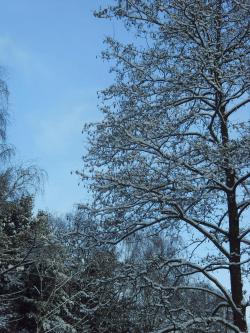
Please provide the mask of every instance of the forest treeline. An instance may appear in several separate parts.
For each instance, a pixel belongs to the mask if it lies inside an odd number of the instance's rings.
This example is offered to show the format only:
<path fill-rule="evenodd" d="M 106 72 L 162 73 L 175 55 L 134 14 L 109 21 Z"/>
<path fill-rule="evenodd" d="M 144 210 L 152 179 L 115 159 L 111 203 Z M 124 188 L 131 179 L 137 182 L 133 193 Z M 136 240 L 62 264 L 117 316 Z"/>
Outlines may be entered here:
<path fill-rule="evenodd" d="M 8 117 L 8 90 L 3 75 L 0 81 L 0 273 L 0 333 L 84 333 L 168 333 L 247 333 L 246 309 L 250 304 L 247 283 L 250 271 L 249 207 L 250 203 L 250 127 L 248 110 L 250 101 L 250 1 L 240 0 L 119 0 L 95 12 L 97 18 L 117 20 L 124 25 L 132 43 L 122 43 L 110 37 L 106 39 L 107 48 L 102 55 L 104 60 L 110 61 L 115 80 L 112 85 L 100 93 L 100 106 L 104 120 L 84 126 L 88 140 L 88 151 L 83 157 L 83 169 L 76 172 L 91 194 L 89 202 L 81 203 L 64 217 L 57 217 L 49 212 L 41 211 L 33 214 L 34 198 L 43 181 L 43 172 L 34 166 L 12 165 L 14 150 L 6 141 L 6 125 Z"/>
<path fill-rule="evenodd" d="M 8 187 L 4 184 L 6 173 L 1 177 L 1 184 L 6 186 L 5 198 L 1 200 L 1 258 L 1 283 L 0 332 L 66 332 L 152 332 L 156 327 L 160 327 L 176 308 L 189 308 L 190 316 L 209 316 L 215 305 L 220 303 L 215 290 L 204 282 L 182 277 L 178 269 L 164 267 L 164 262 L 177 254 L 180 241 L 175 238 L 142 234 L 124 244 L 122 251 L 116 251 L 110 246 L 90 246 L 86 239 L 86 230 L 93 228 L 80 213 L 71 214 L 64 219 L 54 217 L 48 213 L 40 211 L 36 216 L 32 214 L 33 198 L 26 191 L 6 197 L 13 179 L 9 179 Z M 183 284 L 185 279 L 185 288 L 178 291 L 177 287 Z M 207 295 L 202 292 L 206 289 L 210 290 Z"/>
<path fill-rule="evenodd" d="M 181 276 L 179 269 L 164 267 L 164 262 L 176 256 L 181 247 L 182 242 L 180 237 L 167 234 L 162 235 L 142 232 L 128 239 L 119 250 L 112 245 L 102 244 L 92 236 L 96 233 L 96 226 L 81 210 L 77 210 L 63 218 L 54 216 L 48 212 L 40 211 L 36 214 L 33 213 L 35 195 L 43 180 L 42 171 L 33 166 L 27 167 L 17 166 L 13 167 L 12 160 L 14 149 L 6 143 L 7 103 L 8 93 L 6 83 L 2 80 L 1 130 L 0 219 L 0 283 L 1 287 L 0 324 L 0 332 L 6 333 L 51 332 L 118 332 L 150 332 L 161 325 L 176 307 L 189 307 L 191 316 L 209 315 L 218 300 L 212 287 L 201 281 L 194 280 Z M 176 287 L 185 281 L 186 289 L 177 291 Z M 209 294 L 203 295 L 202 290 L 208 288 Z M 172 286 L 166 293 L 164 287 Z M 196 289 L 195 293 L 192 289 L 194 285 Z"/>

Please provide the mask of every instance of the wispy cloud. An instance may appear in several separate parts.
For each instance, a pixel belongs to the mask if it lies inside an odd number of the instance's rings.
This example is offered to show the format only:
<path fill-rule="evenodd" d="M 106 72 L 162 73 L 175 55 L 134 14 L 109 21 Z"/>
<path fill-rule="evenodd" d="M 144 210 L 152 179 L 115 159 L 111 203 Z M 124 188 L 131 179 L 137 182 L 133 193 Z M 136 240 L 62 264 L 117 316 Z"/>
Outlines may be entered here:
<path fill-rule="evenodd" d="M 23 46 L 17 43 L 14 39 L 9 36 L 0 36 L 0 65 L 8 69 L 21 73 L 22 77 L 27 80 L 31 79 L 35 74 L 41 76 L 46 76 L 50 75 L 50 71 L 47 66 L 43 63 L 39 57 Z"/>

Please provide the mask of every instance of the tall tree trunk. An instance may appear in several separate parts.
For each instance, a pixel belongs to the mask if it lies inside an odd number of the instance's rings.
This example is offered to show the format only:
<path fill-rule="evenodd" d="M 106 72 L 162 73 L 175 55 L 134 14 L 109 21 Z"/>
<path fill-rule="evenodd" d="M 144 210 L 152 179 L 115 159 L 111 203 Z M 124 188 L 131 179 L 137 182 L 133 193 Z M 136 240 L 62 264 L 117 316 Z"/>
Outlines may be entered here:
<path fill-rule="evenodd" d="M 229 265 L 232 298 L 234 302 L 238 309 L 238 311 L 233 310 L 233 314 L 234 324 L 243 332 L 247 332 L 246 315 L 245 307 L 243 304 L 243 290 L 241 268 L 240 262 L 241 260 L 241 256 L 239 234 L 239 219 L 236 201 L 235 191 L 234 191 L 227 194 L 228 211 L 229 223 L 229 232 L 230 254 L 230 267 Z M 227 185 L 231 187 L 234 183 L 235 178 L 234 174 L 229 171 L 227 174 Z"/>
<path fill-rule="evenodd" d="M 229 227 L 229 236 L 230 258 L 230 263 L 229 268 L 232 299 L 238 310 L 233 309 L 233 316 L 234 324 L 243 332 L 247 332 L 246 313 L 246 309 L 243 303 L 243 292 L 242 275 L 240 261 L 241 263 L 241 244 L 239 239 L 239 235 L 240 231 L 239 224 L 240 223 L 237 205 L 236 194 L 235 189 L 231 190 L 228 190 L 227 195 L 228 219 Z M 226 184 L 228 188 L 233 188 L 235 184 L 235 170 L 230 167 L 229 159 L 226 155 L 225 160 L 226 169 L 225 167 Z M 228 131 L 227 120 L 225 116 L 225 110 L 222 109 L 221 112 L 222 117 L 221 120 L 221 128 L 222 142 L 224 147 L 226 148 L 229 141 L 229 136 Z"/>
<path fill-rule="evenodd" d="M 233 320 L 235 325 L 243 332 L 247 332 L 246 313 L 246 309 L 243 303 L 243 290 L 241 266 L 240 264 L 241 260 L 241 244 L 239 238 L 240 229 L 239 226 L 239 218 L 236 195 L 236 189 L 228 190 L 226 195 L 227 197 L 228 219 L 229 227 L 229 237 L 230 259 L 229 271 L 230 275 L 230 284 L 232 297 L 233 301 L 237 308 L 237 310 L 233 309 Z M 221 138 L 223 147 L 227 150 L 229 140 L 228 121 L 224 104 L 223 91 L 223 87 L 221 81 L 219 71 L 214 73 L 215 82 L 220 88 L 216 93 L 215 102 L 216 100 L 216 113 L 219 115 L 221 123 Z M 216 46 L 218 57 L 220 57 L 220 53 L 222 49 L 221 33 L 222 25 L 222 0 L 217 0 L 215 21 L 216 33 Z M 230 164 L 230 158 L 226 152 L 224 161 L 226 182 L 227 187 L 232 189 L 234 187 L 236 179 L 235 171 Z M 215 69 L 219 63 L 219 59 L 215 59 Z"/>

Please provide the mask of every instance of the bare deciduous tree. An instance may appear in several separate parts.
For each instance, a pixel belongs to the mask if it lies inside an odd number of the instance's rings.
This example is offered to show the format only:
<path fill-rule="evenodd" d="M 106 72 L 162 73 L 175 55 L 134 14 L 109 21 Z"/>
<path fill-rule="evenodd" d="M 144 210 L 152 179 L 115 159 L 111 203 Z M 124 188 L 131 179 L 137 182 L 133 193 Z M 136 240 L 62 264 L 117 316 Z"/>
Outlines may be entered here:
<path fill-rule="evenodd" d="M 127 29 L 136 33 L 136 43 L 123 44 L 111 38 L 107 38 L 108 48 L 103 57 L 114 62 L 112 70 L 116 75 L 116 82 L 102 93 L 104 120 L 87 128 L 90 142 L 89 151 L 84 158 L 84 172 L 80 175 L 90 181 L 90 188 L 93 192 L 93 204 L 86 209 L 99 226 L 99 241 L 103 240 L 116 244 L 137 231 L 151 227 L 154 231 L 171 230 L 186 231 L 185 241 L 192 259 L 172 258 L 166 265 L 173 266 L 185 274 L 201 274 L 212 283 L 221 302 L 209 317 L 187 317 L 185 322 L 166 325 L 160 332 L 181 332 L 194 327 L 212 330 L 214 324 L 219 324 L 235 332 L 247 332 L 246 311 L 248 304 L 244 298 L 243 276 L 249 265 L 250 230 L 245 215 L 249 206 L 250 150 L 249 124 L 246 113 L 249 104 L 250 72 L 250 1 L 240 0 L 163 0 L 125 0 L 97 12 L 97 16 L 107 18 L 113 17 L 123 20 Z M 229 290 L 221 283 L 216 275 L 218 271 L 228 274 L 230 282 Z M 229 309 L 233 320 L 222 315 L 218 309 Z M 204 251 L 205 245 L 211 252 L 210 256 Z M 211 292 L 204 287 L 204 292 Z M 199 255 L 195 256 L 199 248 Z"/>
<path fill-rule="evenodd" d="M 10 146 L 7 145 L 5 141 L 6 139 L 6 127 L 8 115 L 7 109 L 8 111 L 8 99 L 9 93 L 8 88 L 6 83 L 3 79 L 4 74 L 4 70 L 0 67 L 0 160 L 4 160 L 8 157 L 9 157 L 13 150 Z"/>

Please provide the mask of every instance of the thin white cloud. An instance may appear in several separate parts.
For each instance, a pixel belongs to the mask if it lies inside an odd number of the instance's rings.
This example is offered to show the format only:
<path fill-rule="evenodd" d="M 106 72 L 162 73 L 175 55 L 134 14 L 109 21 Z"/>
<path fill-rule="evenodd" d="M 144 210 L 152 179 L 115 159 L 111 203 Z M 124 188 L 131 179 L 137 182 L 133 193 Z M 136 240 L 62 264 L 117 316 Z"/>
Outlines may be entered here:
<path fill-rule="evenodd" d="M 23 79 L 27 79 L 28 80 L 34 78 L 34 74 L 40 76 L 49 76 L 50 72 L 46 65 L 39 58 L 39 57 L 21 45 L 18 44 L 14 39 L 9 36 L 0 36 L 0 64 L 11 71 L 14 70 L 18 72 L 22 75 Z"/>

